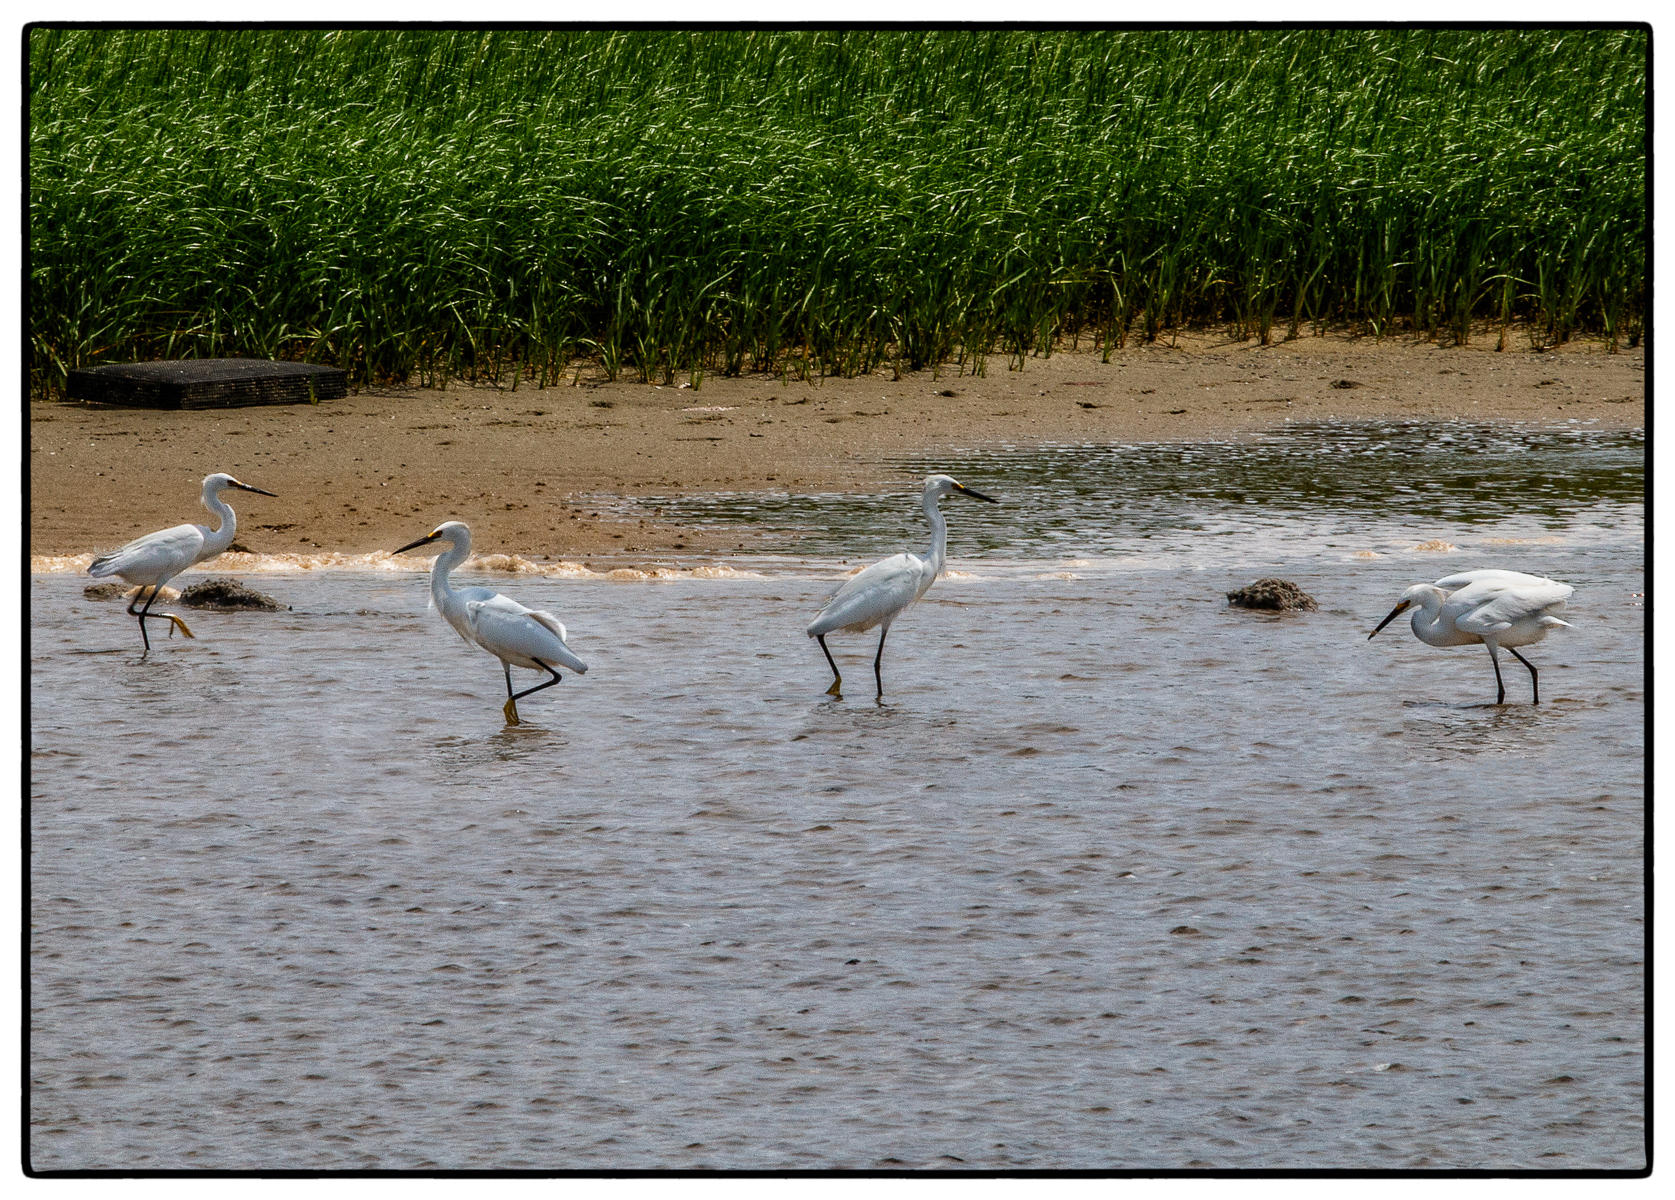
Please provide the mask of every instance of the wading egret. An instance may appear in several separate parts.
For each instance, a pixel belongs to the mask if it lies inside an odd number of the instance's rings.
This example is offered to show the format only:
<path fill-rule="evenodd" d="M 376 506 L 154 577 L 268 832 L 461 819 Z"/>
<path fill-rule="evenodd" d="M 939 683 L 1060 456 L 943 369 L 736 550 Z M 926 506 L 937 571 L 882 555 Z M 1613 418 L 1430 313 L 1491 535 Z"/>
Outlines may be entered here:
<path fill-rule="evenodd" d="M 841 675 L 825 642 L 825 635 L 834 631 L 861 632 L 882 626 L 874 667 L 878 698 L 882 698 L 881 660 L 887 631 L 895 618 L 926 592 L 942 571 L 945 554 L 947 526 L 937 502 L 946 495 L 957 494 L 992 503 L 998 502 L 961 484 L 946 474 L 929 475 L 923 488 L 922 507 L 932 531 L 931 543 L 923 554 L 901 553 L 871 565 L 848 580 L 830 597 L 807 628 L 807 635 L 817 639 L 835 675 L 827 694 L 841 695 Z"/>
<path fill-rule="evenodd" d="M 435 558 L 431 573 L 431 588 L 435 605 L 445 619 L 466 642 L 477 645 L 502 661 L 508 696 L 503 711 L 508 725 L 520 724 L 515 700 L 561 682 L 558 665 L 583 674 L 589 668 L 566 646 L 567 628 L 550 612 L 532 610 L 486 587 L 452 588 L 448 574 L 470 555 L 470 532 L 466 523 L 451 521 L 439 525 L 433 532 L 391 553 L 402 553 L 435 542 L 444 542 L 449 547 Z M 513 665 L 549 672 L 551 679 L 514 694 L 510 672 Z"/>
<path fill-rule="evenodd" d="M 1570 586 L 1550 579 L 1515 572 L 1489 569 L 1459 573 L 1430 584 L 1417 584 L 1407 589 L 1389 615 L 1369 634 L 1369 640 L 1406 609 L 1415 608 L 1411 624 L 1416 637 L 1432 646 L 1448 647 L 1481 643 L 1488 648 L 1497 679 L 1497 704 L 1504 703 L 1505 691 L 1498 663 L 1498 648 L 1507 648 L 1531 674 L 1533 703 L 1540 703 L 1537 669 L 1515 649 L 1542 640 L 1551 629 L 1571 627 L 1555 615 L 1575 590 Z"/>
<path fill-rule="evenodd" d="M 276 494 L 246 484 L 225 473 L 215 473 L 203 479 L 201 503 L 220 522 L 217 529 L 189 523 L 144 535 L 119 549 L 93 558 L 88 573 L 97 579 L 115 575 L 140 586 L 126 611 L 138 619 L 145 651 L 149 653 L 149 639 L 145 623 L 147 619 L 165 619 L 171 622 L 170 636 L 176 627 L 188 638 L 194 636 L 178 614 L 148 611 L 164 583 L 189 567 L 216 557 L 228 548 L 236 534 L 236 514 L 219 495 L 225 488 L 235 488 L 267 496 Z M 143 607 L 136 608 L 148 585 L 151 589 Z"/>

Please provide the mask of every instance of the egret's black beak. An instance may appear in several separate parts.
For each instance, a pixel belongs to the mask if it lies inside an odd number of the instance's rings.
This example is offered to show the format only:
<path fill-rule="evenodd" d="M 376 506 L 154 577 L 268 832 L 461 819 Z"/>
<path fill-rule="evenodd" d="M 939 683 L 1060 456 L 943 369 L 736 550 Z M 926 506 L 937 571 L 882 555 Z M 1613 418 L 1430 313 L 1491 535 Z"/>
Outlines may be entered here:
<path fill-rule="evenodd" d="M 438 534 L 433 532 L 402 547 L 390 553 L 397 554 L 405 552 L 438 540 Z"/>
<path fill-rule="evenodd" d="M 263 489 L 239 482 L 234 480 L 232 486 L 251 492 L 271 497 L 277 494 Z"/>
<path fill-rule="evenodd" d="M 993 503 L 1000 503 L 997 500 L 967 487 L 961 484 L 956 484 L 955 487 L 961 493 L 972 498 Z"/>
<path fill-rule="evenodd" d="M 1368 636 L 1369 641 L 1389 623 L 1409 607 L 1410 602 L 1402 601 L 1388 614 Z"/>

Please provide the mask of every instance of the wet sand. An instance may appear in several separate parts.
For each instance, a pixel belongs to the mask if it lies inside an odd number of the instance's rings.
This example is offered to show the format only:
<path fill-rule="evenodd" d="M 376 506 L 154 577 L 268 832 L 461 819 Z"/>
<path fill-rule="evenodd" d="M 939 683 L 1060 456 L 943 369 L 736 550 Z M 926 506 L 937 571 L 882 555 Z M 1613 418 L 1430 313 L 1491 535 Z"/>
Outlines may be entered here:
<path fill-rule="evenodd" d="M 1203 332 L 1101 355 L 1064 349 L 1013 370 L 1004 356 L 990 357 L 981 377 L 953 366 L 896 377 L 888 370 L 857 379 L 703 378 L 698 386 L 605 380 L 584 363 L 559 387 L 472 386 L 374 389 L 318 405 L 159 412 L 36 399 L 30 406 L 29 474 L 31 556 L 73 555 L 110 548 L 148 530 L 202 517 L 195 495 L 202 476 L 224 470 L 279 495 L 242 497 L 236 547 L 268 555 L 391 550 L 451 518 L 472 524 L 477 552 L 628 562 L 641 555 L 723 556 L 743 545 L 673 526 L 615 520 L 596 501 L 602 495 L 705 490 L 911 490 L 915 481 L 882 464 L 887 457 L 946 450 L 954 467 L 960 450 L 1003 445 L 1227 439 L 1300 420 L 1404 418 L 1526 422 L 1577 421 L 1598 428 L 1636 428 L 1645 422 L 1645 351 L 1581 341 L 1541 353 L 1516 334 L 1503 352 L 1493 331 L 1462 346 L 1332 335 L 1262 346 Z"/>

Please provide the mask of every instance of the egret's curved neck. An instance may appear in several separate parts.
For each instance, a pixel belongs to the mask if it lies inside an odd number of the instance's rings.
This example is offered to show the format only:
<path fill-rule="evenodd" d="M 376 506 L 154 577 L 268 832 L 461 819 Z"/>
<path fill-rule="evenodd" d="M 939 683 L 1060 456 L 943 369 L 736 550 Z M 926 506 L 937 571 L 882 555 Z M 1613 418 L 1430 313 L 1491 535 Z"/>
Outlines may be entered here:
<path fill-rule="evenodd" d="M 1441 607 L 1447 595 L 1440 589 L 1432 587 L 1426 590 L 1417 602 L 1411 620 L 1411 626 L 1416 636 L 1429 643 L 1438 637 L 1447 637 L 1450 631 L 1445 631 L 1440 627 Z"/>
<path fill-rule="evenodd" d="M 928 491 L 924 494 L 922 506 L 931 527 L 931 539 L 924 556 L 927 561 L 932 567 L 932 579 L 941 573 L 946 551 L 947 523 L 938 503 L 939 498 L 935 493 Z"/>
<path fill-rule="evenodd" d="M 469 556 L 470 542 L 468 538 L 463 541 L 448 541 L 448 548 L 434 560 L 431 575 L 431 589 L 437 608 L 446 614 L 457 601 L 457 597 L 448 577 L 450 572 L 461 564 Z"/>
<path fill-rule="evenodd" d="M 207 532 L 199 561 L 219 555 L 232 543 L 236 533 L 236 514 L 230 505 L 221 498 L 221 489 L 206 487 L 202 495 L 202 504 L 218 521 L 218 528 Z"/>

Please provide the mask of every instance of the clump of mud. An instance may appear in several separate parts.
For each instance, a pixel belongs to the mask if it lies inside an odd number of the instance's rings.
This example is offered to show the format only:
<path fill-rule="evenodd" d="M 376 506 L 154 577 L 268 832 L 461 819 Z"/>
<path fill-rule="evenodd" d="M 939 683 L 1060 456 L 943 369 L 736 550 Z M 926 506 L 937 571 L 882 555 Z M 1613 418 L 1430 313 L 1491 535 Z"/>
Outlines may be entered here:
<path fill-rule="evenodd" d="M 111 580 L 85 587 L 83 593 L 85 598 L 99 601 L 127 599 L 140 591 L 139 586 L 130 584 L 120 580 Z M 162 588 L 157 603 L 173 603 L 179 600 L 180 592 L 166 586 Z"/>
<path fill-rule="evenodd" d="M 1315 611 L 1318 607 L 1316 601 L 1292 582 L 1276 578 L 1263 578 L 1239 590 L 1227 593 L 1229 604 L 1233 606 L 1274 611 L 1299 610 Z"/>
<path fill-rule="evenodd" d="M 180 593 L 178 602 L 184 606 L 204 609 L 284 611 L 290 608 L 269 596 L 245 587 L 237 581 L 226 577 L 211 577 L 187 587 Z"/>

